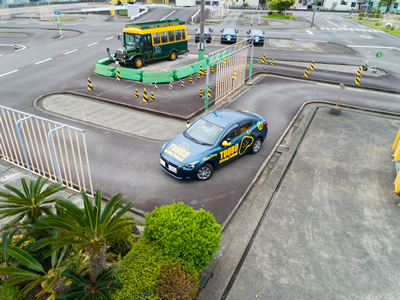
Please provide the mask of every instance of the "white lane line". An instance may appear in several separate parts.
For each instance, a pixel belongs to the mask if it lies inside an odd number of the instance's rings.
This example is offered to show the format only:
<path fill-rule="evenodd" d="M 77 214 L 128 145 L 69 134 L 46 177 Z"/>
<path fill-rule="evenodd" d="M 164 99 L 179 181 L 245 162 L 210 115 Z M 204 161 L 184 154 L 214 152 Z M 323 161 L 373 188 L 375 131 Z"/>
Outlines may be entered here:
<path fill-rule="evenodd" d="M 342 28 L 342 27 L 332 22 L 328 21 L 327 22 L 337 27 Z"/>
<path fill-rule="evenodd" d="M 4 55 L 5 54 L 0 54 L 0 57 Z"/>
<path fill-rule="evenodd" d="M 325 28 L 320 28 L 321 30 L 325 30 Z"/>
<path fill-rule="evenodd" d="M 17 70 L 13 70 L 13 71 L 6 73 L 0 75 L 0 77 L 8 75 L 19 71 Z"/>
<path fill-rule="evenodd" d="M 78 49 L 75 49 L 71 51 L 65 53 L 66 55 L 74 52 L 78 51 Z"/>
<path fill-rule="evenodd" d="M 173 11 L 169 14 L 160 20 L 161 21 L 165 20 L 166 18 L 173 14 L 176 10 Z"/>
<path fill-rule="evenodd" d="M 114 38 L 115 37 L 110 37 L 105 39 L 106 41 Z"/>
<path fill-rule="evenodd" d="M 91 24 L 93 25 L 89 25 L 89 27 L 100 27 L 103 25 Z"/>
<path fill-rule="evenodd" d="M 308 30 L 305 31 L 307 32 L 311 35 L 314 35 L 314 33 Z"/>
<path fill-rule="evenodd" d="M 367 46 L 351 45 L 347 45 L 347 47 L 353 47 L 368 48 L 372 48 L 385 49 L 396 50 L 400 51 L 400 48 L 395 47 L 391 47 L 375 46 Z"/>
<path fill-rule="evenodd" d="M 52 60 L 52 58 L 48 58 L 48 59 L 38 62 L 35 63 L 35 65 L 37 65 L 48 61 Z"/>
<path fill-rule="evenodd" d="M 336 28 L 331 28 L 332 30 L 336 30 Z"/>
<path fill-rule="evenodd" d="M 94 42 L 96 43 L 93 43 L 89 45 L 86 46 L 89 47 L 90 47 L 94 45 L 98 44 L 98 42 Z"/>

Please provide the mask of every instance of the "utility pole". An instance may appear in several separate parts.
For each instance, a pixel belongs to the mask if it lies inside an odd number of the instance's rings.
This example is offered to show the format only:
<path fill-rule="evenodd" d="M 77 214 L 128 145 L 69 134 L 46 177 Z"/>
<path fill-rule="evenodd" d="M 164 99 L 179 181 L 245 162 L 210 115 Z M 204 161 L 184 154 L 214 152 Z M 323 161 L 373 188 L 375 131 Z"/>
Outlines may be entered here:
<path fill-rule="evenodd" d="M 198 48 L 199 50 L 199 54 L 198 61 L 200 61 L 204 59 L 204 55 L 205 43 L 203 35 L 204 35 L 204 31 L 205 13 L 205 0 L 201 0 L 200 20 L 200 32 Z"/>
<path fill-rule="evenodd" d="M 316 8 L 314 6 L 313 8 L 313 14 L 311 28 L 312 29 L 314 25 L 314 20 Z"/>

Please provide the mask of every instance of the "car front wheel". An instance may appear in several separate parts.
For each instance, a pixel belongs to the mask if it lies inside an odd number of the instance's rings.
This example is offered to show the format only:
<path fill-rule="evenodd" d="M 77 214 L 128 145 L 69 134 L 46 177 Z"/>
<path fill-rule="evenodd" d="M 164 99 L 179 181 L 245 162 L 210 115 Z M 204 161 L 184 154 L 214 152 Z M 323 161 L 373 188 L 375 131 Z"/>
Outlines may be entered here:
<path fill-rule="evenodd" d="M 262 144 L 262 140 L 259 138 L 257 138 L 251 147 L 250 152 L 250 153 L 254 154 L 258 153 L 261 148 Z"/>
<path fill-rule="evenodd" d="M 197 173 L 197 178 L 202 181 L 210 179 L 213 174 L 213 168 L 211 164 L 207 163 L 200 167 Z"/>

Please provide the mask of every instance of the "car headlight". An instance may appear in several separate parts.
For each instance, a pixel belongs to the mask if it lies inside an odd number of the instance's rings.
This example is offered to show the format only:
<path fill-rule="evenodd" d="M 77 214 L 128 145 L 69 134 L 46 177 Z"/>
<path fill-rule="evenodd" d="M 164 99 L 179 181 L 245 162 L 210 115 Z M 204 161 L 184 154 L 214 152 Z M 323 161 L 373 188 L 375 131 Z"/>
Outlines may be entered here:
<path fill-rule="evenodd" d="M 195 161 L 185 164 L 184 167 L 186 167 L 192 169 L 199 163 L 199 160 Z"/>

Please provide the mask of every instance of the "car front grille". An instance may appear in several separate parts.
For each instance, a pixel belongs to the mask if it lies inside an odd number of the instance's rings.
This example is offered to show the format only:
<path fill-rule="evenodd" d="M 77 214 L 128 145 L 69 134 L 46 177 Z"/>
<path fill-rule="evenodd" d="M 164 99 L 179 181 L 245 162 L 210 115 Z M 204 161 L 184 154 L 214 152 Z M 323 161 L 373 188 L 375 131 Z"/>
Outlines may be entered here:
<path fill-rule="evenodd" d="M 123 50 L 117 49 L 116 52 L 116 58 L 120 60 L 123 60 L 124 59 L 123 54 Z"/>

